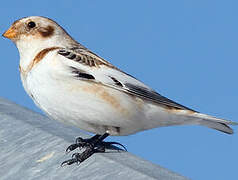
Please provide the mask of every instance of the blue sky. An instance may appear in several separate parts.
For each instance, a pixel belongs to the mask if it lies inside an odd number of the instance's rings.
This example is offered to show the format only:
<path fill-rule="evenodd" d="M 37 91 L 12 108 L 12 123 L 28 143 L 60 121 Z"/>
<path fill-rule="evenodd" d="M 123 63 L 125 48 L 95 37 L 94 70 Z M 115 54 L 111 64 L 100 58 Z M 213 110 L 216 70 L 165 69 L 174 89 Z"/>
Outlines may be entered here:
<path fill-rule="evenodd" d="M 163 95 L 184 105 L 201 112 L 227 119 L 238 121 L 237 105 L 238 99 L 237 93 L 238 89 L 237 77 L 238 57 L 237 49 L 238 41 L 237 1 L 204 0 L 194 1 L 189 0 L 171 1 L 150 0 L 146 1 L 130 0 L 112 1 L 106 0 L 76 1 L 70 0 L 66 1 L 62 0 L 54 1 L 40 0 L 42 1 L 1 1 L 0 12 L 1 21 L 0 28 L 2 33 L 8 28 L 13 21 L 22 17 L 33 15 L 46 16 L 55 20 L 61 25 L 77 40 L 90 49 L 119 67 L 147 84 Z M 124 137 L 113 137 L 108 140 L 118 141 L 125 145 L 129 152 L 193 179 L 237 179 L 238 141 L 238 134 L 228 135 L 204 127 L 194 126 L 176 126 L 159 128 Z M 18 70 L 19 58 L 18 52 L 13 43 L 1 37 L 0 41 L 1 57 L 0 66 L 1 96 L 36 111 L 41 112 L 25 93 L 21 84 Z M 238 128 L 234 126 L 236 133 Z"/>

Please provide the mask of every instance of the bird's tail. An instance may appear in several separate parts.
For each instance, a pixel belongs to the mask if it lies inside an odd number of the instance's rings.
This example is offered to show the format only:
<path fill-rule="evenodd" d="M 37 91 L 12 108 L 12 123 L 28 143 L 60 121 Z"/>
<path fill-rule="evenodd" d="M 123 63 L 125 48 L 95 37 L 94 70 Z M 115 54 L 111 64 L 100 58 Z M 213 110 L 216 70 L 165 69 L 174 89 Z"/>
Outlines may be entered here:
<path fill-rule="evenodd" d="M 190 117 L 193 118 L 197 119 L 197 123 L 200 125 L 209 127 L 210 128 L 215 129 L 228 134 L 233 134 L 233 129 L 228 125 L 238 125 L 238 123 L 236 122 L 231 121 L 218 118 L 208 115 L 200 113 L 195 112 L 195 113 L 190 114 Z"/>

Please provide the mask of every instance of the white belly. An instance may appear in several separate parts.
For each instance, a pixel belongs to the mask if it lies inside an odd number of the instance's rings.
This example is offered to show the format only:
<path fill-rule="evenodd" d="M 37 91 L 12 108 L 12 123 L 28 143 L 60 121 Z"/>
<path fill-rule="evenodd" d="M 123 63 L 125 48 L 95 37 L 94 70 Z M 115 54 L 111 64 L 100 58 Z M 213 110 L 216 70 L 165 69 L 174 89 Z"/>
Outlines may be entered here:
<path fill-rule="evenodd" d="M 144 113 L 144 107 L 143 102 L 141 99 L 133 97 L 114 89 L 96 83 L 92 83 L 66 76 L 61 75 L 49 67 L 48 69 L 43 62 L 41 63 L 24 77 L 22 75 L 22 81 L 27 92 L 32 98 L 36 104 L 52 118 L 68 124 L 74 125 L 84 130 L 98 134 L 102 134 L 108 132 L 112 135 L 127 135 L 144 129 L 146 125 L 145 121 L 146 117 Z"/>

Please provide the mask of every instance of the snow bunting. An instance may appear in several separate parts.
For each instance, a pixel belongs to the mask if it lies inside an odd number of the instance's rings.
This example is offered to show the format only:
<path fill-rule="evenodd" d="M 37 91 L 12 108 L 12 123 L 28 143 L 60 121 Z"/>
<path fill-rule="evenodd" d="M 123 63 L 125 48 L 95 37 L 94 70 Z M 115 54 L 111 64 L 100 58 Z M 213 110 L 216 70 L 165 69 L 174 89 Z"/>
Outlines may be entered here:
<path fill-rule="evenodd" d="M 227 120 L 221 119 L 200 113 L 164 97 L 132 76 L 124 72 L 99 56 L 92 52 L 76 41 L 59 25 L 52 20 L 44 17 L 32 16 L 15 21 L 12 25 L 3 35 L 3 36 L 12 40 L 16 45 L 20 54 L 20 72 L 23 85 L 26 91 L 36 104 L 51 118 L 62 122 L 76 126 L 82 129 L 97 134 L 89 139 L 77 138 L 76 143 L 69 146 L 66 151 L 71 151 L 79 147 L 85 147 L 84 153 L 75 153 L 72 159 L 64 162 L 64 164 L 70 164 L 83 161 L 96 152 L 104 152 L 107 146 L 113 144 L 120 144 L 115 142 L 102 142 L 109 135 L 115 136 L 132 134 L 141 131 L 162 126 L 181 125 L 185 124 L 206 126 L 229 134 L 233 134 L 233 130 L 227 125 L 233 125 L 237 123 Z"/>

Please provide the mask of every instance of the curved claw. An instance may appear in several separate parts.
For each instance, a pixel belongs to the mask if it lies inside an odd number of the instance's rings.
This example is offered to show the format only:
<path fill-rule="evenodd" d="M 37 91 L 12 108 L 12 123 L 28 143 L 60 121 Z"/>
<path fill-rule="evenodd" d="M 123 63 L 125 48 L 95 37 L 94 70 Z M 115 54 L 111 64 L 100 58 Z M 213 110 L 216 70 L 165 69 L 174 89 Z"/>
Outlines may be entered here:
<path fill-rule="evenodd" d="M 120 143 L 116 142 L 101 142 L 108 147 L 108 146 L 113 145 L 118 145 L 120 146 L 125 150 L 123 151 L 127 151 L 126 147 Z"/>
<path fill-rule="evenodd" d="M 68 165 L 70 165 L 74 163 L 78 162 L 77 159 L 73 158 L 75 159 L 70 159 L 65 161 L 61 163 L 61 167 Z M 80 163 L 80 162 L 79 161 L 79 163 Z"/>
<path fill-rule="evenodd" d="M 66 150 L 66 153 L 68 153 L 74 150 L 79 147 L 78 144 L 74 144 L 70 145 Z"/>

